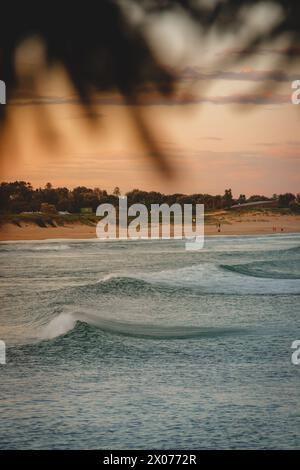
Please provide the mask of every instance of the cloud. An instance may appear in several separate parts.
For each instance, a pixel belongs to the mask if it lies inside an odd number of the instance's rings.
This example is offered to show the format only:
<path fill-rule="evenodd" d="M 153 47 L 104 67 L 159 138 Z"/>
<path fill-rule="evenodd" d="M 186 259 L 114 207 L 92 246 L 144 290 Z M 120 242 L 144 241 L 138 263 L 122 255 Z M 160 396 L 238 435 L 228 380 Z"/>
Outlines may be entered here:
<path fill-rule="evenodd" d="M 299 141 L 295 140 L 290 140 L 290 141 L 272 142 L 257 142 L 256 145 L 266 147 L 273 147 L 284 146 L 296 148 L 300 147 L 300 139 Z"/>
<path fill-rule="evenodd" d="M 296 141 L 292 140 L 293 141 L 286 141 L 285 144 L 289 146 L 296 147 L 300 147 L 300 140 Z"/>
<path fill-rule="evenodd" d="M 188 92 L 174 93 L 173 95 L 165 97 L 149 87 L 141 92 L 138 100 L 124 100 L 123 97 L 116 93 L 112 93 L 109 95 L 98 95 L 91 99 L 90 103 L 95 106 L 180 106 L 194 104 L 203 104 L 205 103 L 217 105 L 237 104 L 246 105 L 280 105 L 290 103 L 291 99 L 291 95 L 284 95 L 264 91 L 259 93 L 245 94 L 236 93 L 222 96 L 200 96 Z M 60 96 L 38 95 L 25 93 L 24 95 L 19 94 L 8 101 L 7 106 L 39 106 L 62 105 L 82 105 L 80 98 L 74 95 L 68 96 Z"/>
<path fill-rule="evenodd" d="M 30 92 L 19 91 L 19 92 L 9 99 L 7 103 L 8 106 L 37 106 L 60 105 L 82 105 L 82 101 L 80 99 L 77 95 L 69 95 L 65 96 L 51 95 L 41 95 Z M 89 103 L 96 105 L 125 105 L 130 103 L 125 102 L 122 96 L 116 93 L 112 93 L 110 94 L 106 94 L 96 95 L 90 99 Z M 143 91 L 145 95 L 149 93 L 147 89 Z"/>
<path fill-rule="evenodd" d="M 263 105 L 268 104 L 275 104 L 279 105 L 289 103 L 290 101 L 290 95 L 285 95 L 266 93 L 260 94 L 234 94 L 222 96 L 216 96 L 208 97 L 197 100 L 197 102 L 209 103 L 218 105 L 235 104 Z"/>
<path fill-rule="evenodd" d="M 267 92 L 261 92 L 263 93 L 243 94 L 236 93 L 227 95 L 207 96 L 199 96 L 186 94 L 182 96 L 178 95 L 167 99 L 151 98 L 149 97 L 144 100 L 142 100 L 140 104 L 145 106 L 164 105 L 168 106 L 175 105 L 184 105 L 199 104 L 228 105 L 236 104 L 239 105 L 281 105 L 290 103 L 290 95 L 285 95 Z"/>

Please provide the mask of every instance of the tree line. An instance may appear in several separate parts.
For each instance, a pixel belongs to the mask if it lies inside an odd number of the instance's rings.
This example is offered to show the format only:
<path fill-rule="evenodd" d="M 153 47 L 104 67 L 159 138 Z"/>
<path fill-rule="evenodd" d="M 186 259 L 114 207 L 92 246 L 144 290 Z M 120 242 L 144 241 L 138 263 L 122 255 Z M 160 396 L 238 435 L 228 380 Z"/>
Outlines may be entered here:
<path fill-rule="evenodd" d="M 99 204 L 104 203 L 110 203 L 118 207 L 118 198 L 121 194 L 120 188 L 116 186 L 112 193 L 110 193 L 103 189 L 97 188 L 92 189 L 84 186 L 79 186 L 72 189 L 65 187 L 53 187 L 51 183 L 47 183 L 44 188 L 40 188 L 34 189 L 29 182 L 19 181 L 13 182 L 2 182 L 0 185 L 0 211 L 4 213 L 39 212 L 43 206 L 47 205 L 57 211 L 66 211 L 72 213 L 79 213 L 84 209 L 88 208 L 95 212 Z M 129 205 L 136 203 L 141 203 L 150 208 L 151 204 L 159 204 L 166 203 L 170 205 L 177 203 L 181 205 L 186 204 L 204 204 L 206 210 L 214 210 L 230 208 L 234 204 L 259 201 L 267 201 L 276 200 L 279 207 L 285 208 L 289 208 L 296 212 L 300 212 L 300 194 L 285 193 L 278 195 L 274 194 L 271 198 L 261 195 L 253 195 L 247 198 L 243 193 L 237 199 L 233 197 L 231 189 L 226 189 L 222 195 L 214 195 L 198 193 L 189 195 L 178 193 L 168 195 L 153 191 L 146 191 L 134 189 L 126 193 Z"/>

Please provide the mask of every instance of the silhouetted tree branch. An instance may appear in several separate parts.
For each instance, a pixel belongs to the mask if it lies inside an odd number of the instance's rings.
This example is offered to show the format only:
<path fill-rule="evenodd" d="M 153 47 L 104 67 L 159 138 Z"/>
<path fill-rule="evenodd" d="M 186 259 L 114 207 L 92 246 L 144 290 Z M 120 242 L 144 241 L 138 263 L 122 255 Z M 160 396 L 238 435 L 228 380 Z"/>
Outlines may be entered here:
<path fill-rule="evenodd" d="M 48 68 L 58 64 L 64 67 L 83 105 L 89 110 L 92 118 L 92 103 L 95 92 L 117 91 L 123 97 L 125 102 L 132 106 L 132 115 L 142 138 L 161 167 L 168 172 L 164 156 L 149 128 L 135 105 L 139 105 L 141 92 L 149 86 L 162 96 L 171 96 L 177 79 L 176 74 L 159 62 L 143 32 L 143 21 L 138 24 L 131 17 L 129 8 L 135 6 L 143 13 L 144 21 L 157 21 L 161 14 L 171 11 L 187 15 L 191 22 L 201 29 L 204 40 L 213 29 L 221 40 L 226 34 L 243 30 L 247 21 L 247 15 L 240 14 L 245 8 L 263 4 L 262 0 L 217 0 L 209 2 L 190 0 L 126 0 L 120 1 L 102 0 L 94 3 L 73 3 L 59 9 L 51 2 L 41 2 L 30 9 L 27 2 L 7 2 L 1 6 L 0 53 L 0 78 L 6 82 L 8 103 L 19 88 L 24 93 L 34 93 L 33 84 L 36 77 L 28 75 L 25 81 L 20 79 L 16 65 L 16 54 L 20 45 L 29 38 L 36 37 L 45 46 L 45 60 Z M 258 30 L 244 46 L 225 59 L 234 63 L 242 57 L 250 56 L 269 42 L 284 36 L 287 46 L 278 57 L 276 65 L 285 69 L 295 58 L 300 56 L 300 26 L 300 2 L 296 0 L 272 0 L 272 6 L 280 8 L 280 18 L 273 27 Z M 0 106 L 0 119 L 4 122 L 6 106 Z"/>

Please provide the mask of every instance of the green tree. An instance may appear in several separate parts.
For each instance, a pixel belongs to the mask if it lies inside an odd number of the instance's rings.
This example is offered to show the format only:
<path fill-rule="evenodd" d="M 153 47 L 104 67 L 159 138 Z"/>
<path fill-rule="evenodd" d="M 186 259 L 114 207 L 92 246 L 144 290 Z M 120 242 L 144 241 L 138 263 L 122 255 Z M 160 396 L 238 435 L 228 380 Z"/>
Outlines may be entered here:
<path fill-rule="evenodd" d="M 120 188 L 117 186 L 116 186 L 113 191 L 113 195 L 119 197 L 121 194 Z"/>
<path fill-rule="evenodd" d="M 290 208 L 292 212 L 294 212 L 298 214 L 300 213 L 300 201 L 299 203 L 296 199 L 292 201 L 289 204 L 289 208 Z"/>

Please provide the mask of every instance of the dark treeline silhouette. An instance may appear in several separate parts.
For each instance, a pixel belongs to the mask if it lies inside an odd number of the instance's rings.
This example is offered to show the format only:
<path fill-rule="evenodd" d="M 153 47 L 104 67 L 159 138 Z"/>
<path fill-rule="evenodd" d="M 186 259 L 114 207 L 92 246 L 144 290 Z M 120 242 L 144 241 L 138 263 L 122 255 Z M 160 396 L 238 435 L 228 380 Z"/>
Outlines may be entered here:
<path fill-rule="evenodd" d="M 110 195 L 106 190 L 96 188 L 92 189 L 84 186 L 79 186 L 71 190 L 65 187 L 53 187 L 51 183 L 47 183 L 44 188 L 40 188 L 34 189 L 30 183 L 22 181 L 4 182 L 0 184 L 0 209 L 1 213 L 7 213 L 16 214 L 24 212 L 29 212 L 66 211 L 72 213 L 79 213 L 83 210 L 90 210 L 94 213 L 99 204 L 104 203 L 110 203 L 117 207 L 119 202 L 118 197 L 121 193 L 118 186 Z M 188 195 L 178 193 L 167 195 L 154 191 L 147 192 L 138 189 L 134 189 L 126 193 L 129 205 L 136 203 L 145 204 L 149 209 L 152 204 L 161 204 L 166 203 L 170 205 L 177 203 L 181 205 L 186 204 L 204 204 L 206 210 L 229 209 L 232 205 L 258 201 L 276 201 L 278 206 L 284 208 L 290 208 L 296 212 L 300 212 L 300 194 L 295 195 L 291 193 L 287 193 L 279 195 L 274 195 L 270 198 L 259 195 L 252 195 L 247 199 L 243 193 L 235 200 L 230 189 L 225 190 L 223 195 L 196 194 Z"/>

